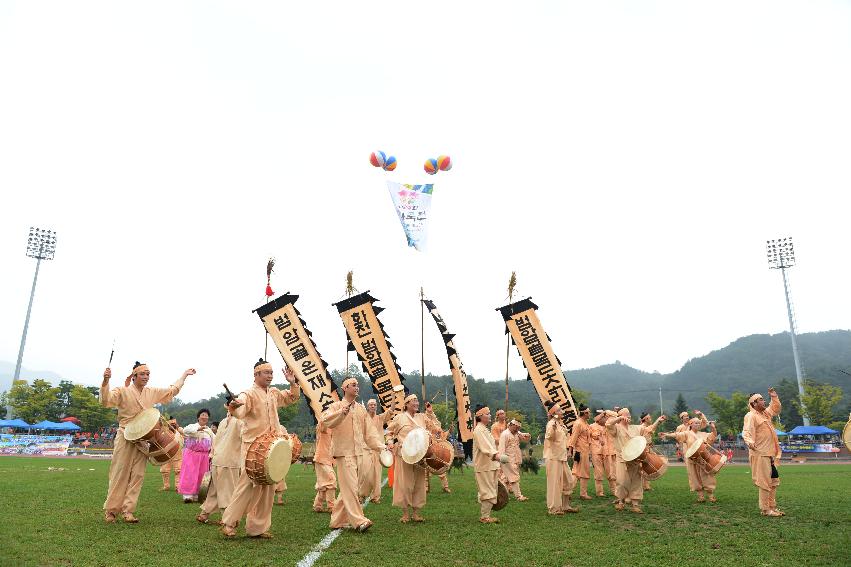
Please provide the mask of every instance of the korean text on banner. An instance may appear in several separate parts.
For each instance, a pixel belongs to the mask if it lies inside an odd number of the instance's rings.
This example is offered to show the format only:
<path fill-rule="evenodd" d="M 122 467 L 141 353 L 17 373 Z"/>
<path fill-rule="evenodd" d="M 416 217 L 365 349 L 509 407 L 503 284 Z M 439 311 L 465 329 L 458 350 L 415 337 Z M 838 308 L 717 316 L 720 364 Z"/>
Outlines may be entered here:
<path fill-rule="evenodd" d="M 554 352 L 549 337 L 544 331 L 536 311 L 538 307 L 529 298 L 497 309 L 502 315 L 508 330 L 528 372 L 527 379 L 532 381 L 542 403 L 546 406 L 546 402 L 551 401 L 560 405 L 564 411 L 563 420 L 569 431 L 577 417 L 576 407 L 569 387 L 561 369 L 561 364 Z"/>

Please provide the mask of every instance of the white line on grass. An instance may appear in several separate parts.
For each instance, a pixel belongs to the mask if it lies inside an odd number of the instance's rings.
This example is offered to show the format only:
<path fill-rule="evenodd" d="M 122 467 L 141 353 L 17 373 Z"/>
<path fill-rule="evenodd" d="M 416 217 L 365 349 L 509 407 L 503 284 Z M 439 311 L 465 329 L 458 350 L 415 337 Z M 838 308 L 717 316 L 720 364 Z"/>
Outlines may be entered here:
<path fill-rule="evenodd" d="M 321 555 L 335 540 L 342 532 L 342 529 L 338 528 L 333 530 L 328 534 L 303 558 L 297 563 L 297 567 L 312 567 Z M 370 499 L 366 498 L 363 504 L 363 508 L 367 507 Z M 388 479 L 385 477 L 382 483 L 382 489 L 387 483 Z"/>

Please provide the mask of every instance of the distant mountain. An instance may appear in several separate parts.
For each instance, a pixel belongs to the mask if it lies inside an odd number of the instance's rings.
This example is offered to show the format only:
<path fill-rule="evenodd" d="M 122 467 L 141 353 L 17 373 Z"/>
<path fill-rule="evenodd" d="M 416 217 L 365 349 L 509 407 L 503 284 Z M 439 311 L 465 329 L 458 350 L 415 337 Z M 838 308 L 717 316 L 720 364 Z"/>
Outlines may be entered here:
<path fill-rule="evenodd" d="M 40 378 L 48 381 L 54 384 L 58 384 L 64 377 L 50 371 L 32 371 L 22 366 L 21 373 L 21 378 L 29 381 Z M 11 386 L 14 374 L 16 364 L 5 361 L 0 361 L 0 392 L 7 391 Z"/>
<path fill-rule="evenodd" d="M 794 382 L 796 377 L 789 333 L 771 335 L 752 335 L 738 339 L 725 347 L 689 361 L 679 370 L 670 374 L 648 373 L 617 362 L 589 369 L 568 370 L 564 373 L 571 388 L 589 392 L 591 407 L 630 406 L 634 412 L 659 411 L 659 389 L 661 385 L 664 411 L 671 414 L 677 395 L 682 394 L 689 407 L 709 410 L 704 398 L 710 390 L 728 398 L 733 391 L 764 393 L 769 385 L 777 385 L 784 378 Z M 841 410 L 847 413 L 851 408 L 851 378 L 838 370 L 851 371 L 851 330 L 837 330 L 798 335 L 799 349 L 806 377 L 836 385 L 844 389 L 845 397 L 841 403 Z M 474 377 L 469 377 L 469 393 L 473 403 L 484 403 L 495 409 L 504 405 L 505 383 L 501 379 Z M 511 380 L 509 384 L 510 407 L 530 416 L 543 417 L 543 410 L 532 385 L 527 380 Z M 173 403 L 168 410 L 186 419 L 192 419 L 196 410 L 206 405 L 213 410 L 214 418 L 220 417 L 223 394 L 213 398 L 187 404 Z M 453 390 L 451 376 L 426 375 L 428 396 L 447 390 L 451 399 Z M 7 389 L 14 371 L 14 365 L 0 360 L 0 391 Z M 300 404 L 298 411 L 288 418 L 308 430 L 312 422 L 305 404 Z M 25 379 L 43 378 L 57 384 L 62 378 L 53 372 L 35 372 L 27 370 L 21 373 Z M 420 392 L 420 378 L 418 372 L 407 376 L 407 385 L 414 392 Z M 364 376 L 362 383 L 363 398 L 372 397 L 371 388 Z M 340 371 L 333 371 L 340 384 Z M 438 394 L 436 402 L 442 402 L 443 396 Z"/>

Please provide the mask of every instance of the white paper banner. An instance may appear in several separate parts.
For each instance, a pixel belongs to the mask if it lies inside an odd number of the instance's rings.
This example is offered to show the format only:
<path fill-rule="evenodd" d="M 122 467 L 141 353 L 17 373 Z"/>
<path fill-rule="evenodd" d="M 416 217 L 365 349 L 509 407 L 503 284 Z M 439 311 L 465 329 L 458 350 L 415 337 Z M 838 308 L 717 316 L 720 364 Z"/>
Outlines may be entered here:
<path fill-rule="evenodd" d="M 387 181 L 388 189 L 409 245 L 419 251 L 424 251 L 426 245 L 427 231 L 427 223 L 430 211 L 433 188 L 433 184 L 415 185 Z"/>

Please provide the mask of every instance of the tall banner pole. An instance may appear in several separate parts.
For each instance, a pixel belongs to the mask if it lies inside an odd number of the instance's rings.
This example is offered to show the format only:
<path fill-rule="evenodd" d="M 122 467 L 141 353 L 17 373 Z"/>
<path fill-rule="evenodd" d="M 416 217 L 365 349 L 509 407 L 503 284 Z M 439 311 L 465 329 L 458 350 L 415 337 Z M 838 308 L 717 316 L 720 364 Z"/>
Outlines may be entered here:
<path fill-rule="evenodd" d="M 267 284 L 265 292 L 266 298 L 266 305 L 268 305 L 270 298 L 274 293 L 271 287 L 270 282 L 271 274 L 273 270 L 275 263 L 274 258 L 269 258 L 266 269 L 267 275 Z M 264 325 L 265 335 L 264 360 L 268 359 L 268 346 L 269 332 Z"/>
<path fill-rule="evenodd" d="M 505 391 L 505 397 L 504 410 L 507 415 L 509 403 L 509 360 L 511 337 L 510 333 L 506 331 L 507 338 L 506 351 Z M 516 286 L 516 273 L 513 271 L 510 278 L 508 288 L 508 293 L 509 305 L 511 305 L 515 286 Z"/>
<path fill-rule="evenodd" d="M 424 375 L 425 377 L 424 368 L 424 314 L 425 310 L 424 299 L 424 293 L 423 288 L 421 285 L 420 294 L 421 316 L 421 376 L 422 398 L 423 402 L 422 411 L 425 412 L 426 389 Z"/>

